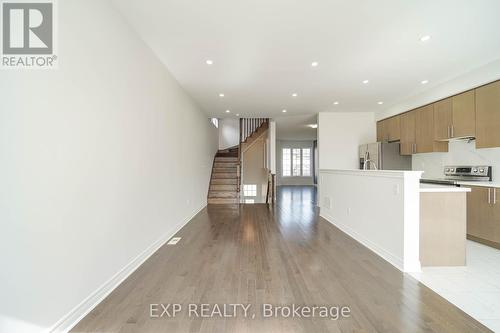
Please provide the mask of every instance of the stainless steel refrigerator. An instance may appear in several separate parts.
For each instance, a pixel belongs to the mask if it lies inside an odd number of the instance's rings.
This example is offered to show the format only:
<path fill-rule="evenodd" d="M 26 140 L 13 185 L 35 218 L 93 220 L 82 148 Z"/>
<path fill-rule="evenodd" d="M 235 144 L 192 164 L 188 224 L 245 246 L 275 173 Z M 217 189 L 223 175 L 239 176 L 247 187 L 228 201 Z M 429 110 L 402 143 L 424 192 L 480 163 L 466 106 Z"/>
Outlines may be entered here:
<path fill-rule="evenodd" d="M 366 169 L 375 170 L 373 169 L 384 170 L 412 170 L 412 161 L 411 156 L 400 155 L 400 146 L 399 142 L 385 143 L 387 142 L 374 142 L 376 143 L 364 144 L 359 146 L 360 169 L 363 169 L 366 165 Z"/>

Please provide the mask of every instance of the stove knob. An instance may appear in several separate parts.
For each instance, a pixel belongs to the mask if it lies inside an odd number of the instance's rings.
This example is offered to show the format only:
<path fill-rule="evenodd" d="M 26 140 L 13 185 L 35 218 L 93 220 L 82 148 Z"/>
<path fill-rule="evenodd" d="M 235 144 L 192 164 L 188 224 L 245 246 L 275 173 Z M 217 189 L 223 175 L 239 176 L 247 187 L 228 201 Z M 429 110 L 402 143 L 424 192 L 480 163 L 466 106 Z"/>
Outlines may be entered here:
<path fill-rule="evenodd" d="M 451 167 L 450 172 L 454 172 L 455 171 L 453 167 L 452 169 Z"/>
<path fill-rule="evenodd" d="M 480 174 L 481 173 L 484 173 L 486 171 L 483 169 L 479 169 Z"/>
<path fill-rule="evenodd" d="M 477 168 L 473 168 L 472 172 L 475 173 L 479 172 L 478 171 L 478 169 Z"/>
<path fill-rule="evenodd" d="M 446 168 L 445 170 L 446 172 L 450 172 L 450 168 Z"/>

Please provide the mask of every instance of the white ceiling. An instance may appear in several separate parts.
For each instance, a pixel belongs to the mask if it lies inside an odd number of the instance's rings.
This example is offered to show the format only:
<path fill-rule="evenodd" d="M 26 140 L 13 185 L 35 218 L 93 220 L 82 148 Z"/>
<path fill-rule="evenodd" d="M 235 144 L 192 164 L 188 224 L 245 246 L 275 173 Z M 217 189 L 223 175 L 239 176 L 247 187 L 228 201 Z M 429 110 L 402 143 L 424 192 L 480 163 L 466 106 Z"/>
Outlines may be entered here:
<path fill-rule="evenodd" d="M 317 113 L 323 111 L 376 111 L 388 108 L 453 77 L 500 58 L 500 1 L 496 0 L 314 0 L 224 0 L 204 1 L 182 0 L 114 0 L 115 4 L 142 38 L 153 50 L 185 89 L 210 116 L 226 117 L 225 109 L 231 109 L 230 115 L 275 117 L 284 115 L 281 109 L 288 109 L 286 116 Z M 427 43 L 421 42 L 419 38 L 425 34 L 432 37 Z M 204 62 L 209 58 L 215 63 L 209 66 Z M 317 61 L 319 66 L 311 68 L 312 61 Z M 429 80 L 429 84 L 421 85 L 421 80 Z M 366 79 L 371 81 L 366 85 L 360 83 Z M 219 98 L 219 93 L 225 93 L 225 98 Z M 295 91 L 299 97 L 290 97 Z"/>
<path fill-rule="evenodd" d="M 280 116 L 273 119 L 276 121 L 276 135 L 277 139 L 282 140 L 317 140 L 317 130 L 309 126 L 310 125 L 317 124 L 317 115 L 308 114 L 306 115 L 302 115 Z"/>

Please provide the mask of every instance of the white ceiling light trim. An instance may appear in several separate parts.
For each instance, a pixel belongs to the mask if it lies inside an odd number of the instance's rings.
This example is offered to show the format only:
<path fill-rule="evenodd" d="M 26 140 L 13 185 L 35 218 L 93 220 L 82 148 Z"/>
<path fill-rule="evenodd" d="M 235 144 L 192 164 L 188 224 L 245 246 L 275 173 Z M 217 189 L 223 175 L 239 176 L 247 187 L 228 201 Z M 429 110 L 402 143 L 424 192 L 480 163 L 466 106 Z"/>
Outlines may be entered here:
<path fill-rule="evenodd" d="M 208 59 L 204 62 L 208 65 L 213 65 L 213 61 L 209 59 Z"/>
<path fill-rule="evenodd" d="M 431 36 L 427 35 L 423 36 L 420 38 L 420 41 L 425 42 L 429 41 L 431 38 Z"/>

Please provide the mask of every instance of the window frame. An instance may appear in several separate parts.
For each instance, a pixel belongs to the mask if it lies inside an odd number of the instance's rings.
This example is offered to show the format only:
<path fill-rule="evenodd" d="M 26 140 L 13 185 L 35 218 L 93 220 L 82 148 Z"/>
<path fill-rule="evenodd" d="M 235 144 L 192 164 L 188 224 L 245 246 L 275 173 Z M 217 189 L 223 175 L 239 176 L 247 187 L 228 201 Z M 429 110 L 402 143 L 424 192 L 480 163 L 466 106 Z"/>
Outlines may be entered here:
<path fill-rule="evenodd" d="M 312 172 L 312 147 L 281 147 L 281 154 L 282 157 L 281 162 L 281 177 L 285 178 L 300 177 L 313 177 Z M 299 150 L 300 154 L 299 162 L 298 166 L 299 174 L 297 175 L 294 174 L 294 151 Z M 304 150 L 308 151 L 308 174 L 304 176 Z M 288 151 L 289 157 L 285 159 L 284 151 Z M 285 160 L 289 162 L 285 165 Z M 285 171 L 288 171 L 288 174 L 285 174 Z"/>

